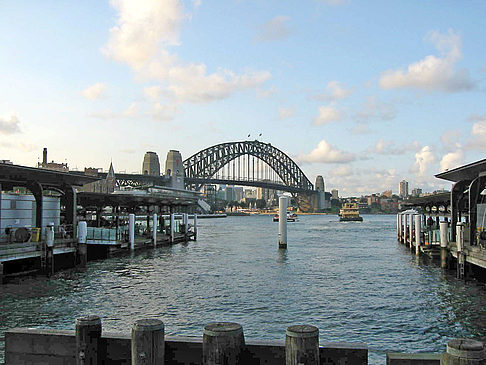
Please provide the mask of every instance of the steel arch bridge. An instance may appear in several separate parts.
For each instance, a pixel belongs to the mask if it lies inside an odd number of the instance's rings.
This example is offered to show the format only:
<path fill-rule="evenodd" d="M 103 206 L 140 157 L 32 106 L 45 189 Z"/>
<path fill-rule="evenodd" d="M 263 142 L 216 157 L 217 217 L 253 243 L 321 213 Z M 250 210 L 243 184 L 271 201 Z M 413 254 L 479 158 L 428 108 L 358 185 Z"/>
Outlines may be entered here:
<path fill-rule="evenodd" d="M 218 144 L 207 148 L 191 156 L 183 162 L 186 187 L 195 190 L 200 190 L 207 183 L 253 186 L 290 192 L 295 195 L 303 193 L 315 193 L 313 185 L 294 161 L 283 152 L 269 143 L 264 143 L 256 140 L 252 141 L 229 142 Z M 218 176 L 218 171 L 224 171 L 225 166 L 227 170 L 227 176 Z M 271 175 L 265 168 L 273 170 Z"/>

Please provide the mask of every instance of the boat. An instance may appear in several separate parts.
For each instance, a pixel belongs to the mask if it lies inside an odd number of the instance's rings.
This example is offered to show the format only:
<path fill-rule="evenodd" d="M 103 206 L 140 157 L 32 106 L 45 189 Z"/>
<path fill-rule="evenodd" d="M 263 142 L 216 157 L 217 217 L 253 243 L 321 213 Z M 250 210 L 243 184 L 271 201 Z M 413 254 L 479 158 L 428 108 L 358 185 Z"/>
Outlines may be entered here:
<path fill-rule="evenodd" d="M 345 203 L 341 209 L 339 214 L 340 218 L 340 221 L 363 221 L 363 219 L 359 214 L 359 209 L 356 203 Z"/>
<path fill-rule="evenodd" d="M 287 212 L 287 222 L 295 222 L 297 218 L 297 214 L 293 213 Z M 273 218 L 273 222 L 278 222 L 279 220 L 279 214 L 275 214 Z"/>

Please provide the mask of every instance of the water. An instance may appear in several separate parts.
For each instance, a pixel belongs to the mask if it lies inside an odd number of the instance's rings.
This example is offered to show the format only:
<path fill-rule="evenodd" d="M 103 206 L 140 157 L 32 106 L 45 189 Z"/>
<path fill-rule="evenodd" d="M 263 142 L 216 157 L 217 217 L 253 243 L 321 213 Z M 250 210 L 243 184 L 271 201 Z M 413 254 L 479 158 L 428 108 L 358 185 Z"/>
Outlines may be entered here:
<path fill-rule="evenodd" d="M 60 272 L 50 279 L 39 277 L 26 279 L 0 287 L 0 338 L 6 329 L 14 327 L 33 327 L 73 329 L 76 316 L 94 313 L 102 317 L 104 330 L 129 332 L 134 319 L 153 316 L 164 320 L 167 334 L 201 336 L 205 324 L 216 320 L 235 321 L 243 324 L 246 338 L 261 339 L 284 339 L 286 327 L 292 324 L 309 323 L 319 327 L 321 343 L 331 341 L 364 342 L 369 345 L 369 364 L 384 364 L 386 352 L 442 352 L 448 339 L 464 336 L 476 338 L 486 336 L 486 288 L 474 282 L 465 284 L 434 265 L 418 259 L 396 242 L 395 216 L 364 216 L 364 222 L 338 222 L 335 216 L 300 216 L 299 222 L 289 223 L 288 250 L 278 250 L 277 237 L 278 224 L 269 216 L 231 217 L 223 219 L 200 220 L 199 241 L 106 260 L 88 263 L 87 269 Z"/>

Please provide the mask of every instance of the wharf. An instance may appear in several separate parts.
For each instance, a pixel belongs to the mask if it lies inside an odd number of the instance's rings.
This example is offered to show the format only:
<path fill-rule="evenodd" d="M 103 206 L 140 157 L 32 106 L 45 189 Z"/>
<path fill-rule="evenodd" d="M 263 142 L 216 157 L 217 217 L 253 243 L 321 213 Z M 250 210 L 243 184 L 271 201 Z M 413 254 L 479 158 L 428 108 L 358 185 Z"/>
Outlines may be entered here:
<path fill-rule="evenodd" d="M 444 172 L 436 175 L 436 177 L 453 182 L 451 192 L 432 195 L 411 199 L 404 204 L 409 209 L 397 214 L 397 233 L 398 241 L 406 245 L 417 255 L 423 254 L 431 258 L 440 260 L 442 268 L 455 270 L 458 278 L 465 279 L 469 277 L 486 278 L 486 205 L 482 193 L 486 187 L 486 159 Z"/>

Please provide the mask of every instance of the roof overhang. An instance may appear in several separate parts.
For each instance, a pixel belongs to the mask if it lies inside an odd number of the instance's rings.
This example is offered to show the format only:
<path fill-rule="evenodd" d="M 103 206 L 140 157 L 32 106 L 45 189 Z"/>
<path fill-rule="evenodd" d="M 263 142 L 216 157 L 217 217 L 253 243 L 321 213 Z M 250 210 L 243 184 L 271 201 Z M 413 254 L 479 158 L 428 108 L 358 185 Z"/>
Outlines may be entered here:
<path fill-rule="evenodd" d="M 453 182 L 463 181 L 464 180 L 471 181 L 478 177 L 481 173 L 486 172 L 486 158 L 472 163 L 449 170 L 435 175 L 435 177 Z"/>

